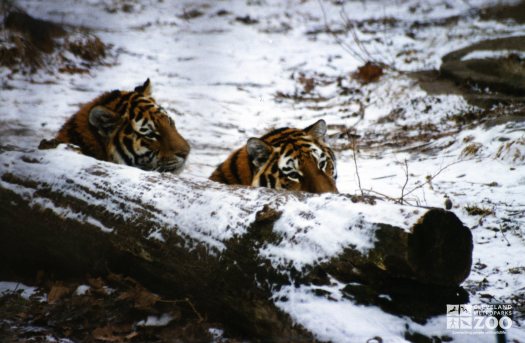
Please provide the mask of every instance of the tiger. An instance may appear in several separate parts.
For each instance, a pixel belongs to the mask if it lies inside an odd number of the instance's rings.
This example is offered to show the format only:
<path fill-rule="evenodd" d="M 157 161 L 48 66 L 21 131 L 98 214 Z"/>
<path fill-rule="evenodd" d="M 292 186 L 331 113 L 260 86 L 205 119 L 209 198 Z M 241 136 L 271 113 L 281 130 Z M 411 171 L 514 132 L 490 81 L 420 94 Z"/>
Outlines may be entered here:
<path fill-rule="evenodd" d="M 336 181 L 337 177 L 335 156 L 332 150 L 325 142 L 325 137 L 327 129 L 325 120 L 321 120 L 303 129 L 285 127 L 273 130 L 259 138 L 252 137 L 248 139 L 246 144 L 232 153 L 214 170 L 209 179 L 220 183 L 232 185 L 243 185 L 257 187 L 268 187 L 278 190 L 301 191 L 313 193 L 324 193 L 328 192 L 337 193 Z"/>
<path fill-rule="evenodd" d="M 54 147 L 61 143 L 71 143 L 77 146 L 83 154 L 102 160 L 137 167 L 143 170 L 178 173 L 182 171 L 190 151 L 190 145 L 177 131 L 174 120 L 168 115 L 165 109 L 158 105 L 152 96 L 152 85 L 149 78 L 143 84 L 138 86 L 132 91 L 115 90 L 104 93 L 95 99 L 81 107 L 79 111 L 69 118 L 51 141 L 43 140 L 38 148 L 44 149 Z"/>

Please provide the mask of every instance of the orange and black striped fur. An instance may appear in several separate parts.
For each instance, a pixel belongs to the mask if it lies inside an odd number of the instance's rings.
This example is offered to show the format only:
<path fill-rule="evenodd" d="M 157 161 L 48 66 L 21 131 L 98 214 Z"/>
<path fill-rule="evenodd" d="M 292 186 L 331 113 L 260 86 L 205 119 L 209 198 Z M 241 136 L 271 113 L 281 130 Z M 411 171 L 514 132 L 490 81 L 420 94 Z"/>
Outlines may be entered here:
<path fill-rule="evenodd" d="M 337 192 L 336 183 L 336 165 L 334 153 L 323 140 L 326 133 L 326 124 L 324 120 L 320 120 L 314 124 L 302 130 L 287 127 L 274 130 L 259 138 L 250 138 L 246 145 L 235 151 L 209 176 L 211 180 L 227 184 L 251 185 L 257 187 L 268 187 L 276 189 L 297 190 L 315 193 Z"/>
<path fill-rule="evenodd" d="M 71 143 L 77 145 L 84 154 L 103 160 L 137 167 L 146 170 L 164 171 L 177 173 L 182 170 L 191 147 L 184 138 L 178 133 L 173 120 L 167 113 L 151 96 L 151 84 L 149 79 L 142 85 L 137 87 L 132 91 L 124 91 L 116 90 L 107 92 L 85 105 L 64 124 L 55 138 L 56 144 L 63 143 Z"/>

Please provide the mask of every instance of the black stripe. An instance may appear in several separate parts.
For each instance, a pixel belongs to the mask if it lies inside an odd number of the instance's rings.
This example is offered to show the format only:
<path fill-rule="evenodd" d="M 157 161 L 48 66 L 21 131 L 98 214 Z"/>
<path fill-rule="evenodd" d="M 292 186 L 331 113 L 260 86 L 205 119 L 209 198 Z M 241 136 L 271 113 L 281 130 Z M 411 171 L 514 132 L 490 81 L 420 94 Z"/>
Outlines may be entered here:
<path fill-rule="evenodd" d="M 264 175 L 263 174 L 260 178 L 259 186 L 264 187 L 268 186 L 267 185 L 267 181 Z"/>
<path fill-rule="evenodd" d="M 234 154 L 231 159 L 230 166 L 231 172 L 234 177 L 235 177 L 238 183 L 241 183 L 241 181 L 238 168 L 237 163 L 238 158 L 241 151 L 239 148 Z"/>
<path fill-rule="evenodd" d="M 336 159 L 334 154 L 332 150 L 328 148 L 324 151 L 328 152 L 328 153 L 333 161 L 337 160 Z"/>
<path fill-rule="evenodd" d="M 134 117 L 135 121 L 140 121 L 143 117 L 143 111 L 139 109 L 139 110 L 135 118 Z M 132 111 L 131 113 L 133 113 Z"/>
<path fill-rule="evenodd" d="M 284 156 L 287 157 L 291 155 L 295 150 L 293 147 L 292 149 L 288 149 L 288 152 L 287 150 Z"/>
<path fill-rule="evenodd" d="M 125 128 L 124 126 L 124 130 L 123 128 L 125 134 L 129 134 L 128 135 L 133 133 L 133 129 L 129 123 L 126 123 Z"/>
<path fill-rule="evenodd" d="M 276 135 L 280 133 L 285 130 L 289 129 L 288 127 L 284 127 L 282 128 L 276 129 L 262 136 L 260 139 L 265 140 L 265 139 L 270 137 L 271 136 Z"/>
<path fill-rule="evenodd" d="M 300 144 L 302 140 L 304 143 L 304 137 L 301 136 L 297 137 L 292 137 L 288 135 L 284 135 L 286 136 L 283 136 L 278 139 L 273 140 L 269 143 L 273 146 L 280 146 L 288 144 L 295 145 Z"/>
<path fill-rule="evenodd" d="M 113 107 L 116 112 L 120 113 L 125 110 L 124 109 L 125 105 L 127 105 L 128 102 L 131 97 L 134 93 L 130 92 L 125 94 L 124 95 L 120 94 L 121 96 L 118 102 Z"/>
<path fill-rule="evenodd" d="M 270 188 L 275 188 L 276 184 L 276 179 L 272 176 L 274 175 L 269 174 L 271 175 L 268 175 L 268 179 L 270 184 Z"/>
<path fill-rule="evenodd" d="M 80 147 L 81 151 L 86 155 L 95 157 L 93 152 L 90 148 L 90 147 L 86 145 L 83 138 L 77 130 L 77 125 L 74 119 L 76 118 L 72 118 L 71 123 L 71 124 L 68 129 L 68 137 L 71 143 L 72 143 Z"/>
<path fill-rule="evenodd" d="M 123 138 L 123 142 L 127 150 L 133 158 L 133 160 L 135 160 L 136 154 L 134 150 L 133 141 L 132 139 L 126 136 Z"/>
<path fill-rule="evenodd" d="M 132 165 L 132 161 L 129 158 L 125 153 L 118 139 L 118 135 L 115 135 L 113 141 L 119 155 L 120 155 L 127 165 Z"/>
<path fill-rule="evenodd" d="M 68 130 L 68 136 L 71 142 L 76 145 L 80 148 L 83 154 L 98 158 L 102 158 L 99 156 L 97 156 L 96 151 L 90 146 L 86 144 L 83 137 L 78 130 L 78 126 L 73 119 L 70 126 Z M 96 139 L 101 146 L 102 144 L 97 134 Z M 104 148 L 102 148 L 102 151 L 105 152 Z"/>
<path fill-rule="evenodd" d="M 132 119 L 133 119 L 135 115 L 134 111 L 137 106 L 137 102 L 136 101 L 132 101 L 131 100 L 130 105 L 128 112 L 131 120 Z"/>
<path fill-rule="evenodd" d="M 148 100 L 149 101 L 141 101 L 141 102 L 143 105 L 144 110 L 147 110 L 155 106 L 155 104 Z"/>
<path fill-rule="evenodd" d="M 229 181 L 227 180 L 225 175 L 223 171 L 222 170 L 222 163 L 220 167 L 219 165 L 219 170 L 218 168 L 220 180 L 217 182 L 223 182 L 221 183 L 229 184 Z"/>
<path fill-rule="evenodd" d="M 112 102 L 121 96 L 121 92 L 118 90 L 114 90 L 109 93 L 108 93 L 106 97 L 105 97 L 101 100 L 100 105 L 106 105 Z"/>

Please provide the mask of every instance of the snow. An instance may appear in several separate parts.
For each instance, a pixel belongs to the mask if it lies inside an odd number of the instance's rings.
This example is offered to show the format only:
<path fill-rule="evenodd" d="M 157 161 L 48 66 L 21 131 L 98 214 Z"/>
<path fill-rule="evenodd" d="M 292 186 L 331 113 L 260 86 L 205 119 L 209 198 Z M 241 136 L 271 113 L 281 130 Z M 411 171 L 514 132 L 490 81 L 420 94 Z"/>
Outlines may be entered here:
<path fill-rule="evenodd" d="M 284 212 L 275 223 L 273 228 L 274 232 L 280 234 L 282 238 L 278 244 L 267 245 L 261 249 L 260 256 L 270 259 L 275 267 L 286 267 L 292 265 L 299 271 L 306 266 L 325 261 L 343 252 L 344 248 L 351 246 L 365 255 L 374 244 L 376 225 L 370 222 L 370 216 L 379 223 L 388 223 L 403 228 L 411 226 L 418 217 L 413 215 L 405 217 L 400 210 L 402 206 L 380 203 L 375 206 L 360 205 L 358 213 L 354 213 L 355 204 L 349 199 L 341 199 L 332 195 L 322 195 L 305 199 L 286 202 L 285 206 L 278 208 Z M 380 216 L 377 212 L 385 213 L 386 217 Z"/>
<path fill-rule="evenodd" d="M 384 342 L 406 342 L 402 337 L 405 323 L 405 319 L 384 313 L 380 309 L 370 306 L 356 305 L 352 302 L 341 297 L 340 289 L 341 285 L 337 285 L 330 287 L 303 286 L 296 288 L 290 286 L 284 287 L 274 295 L 276 299 L 286 297 L 286 301 L 276 300 L 277 306 L 286 312 L 292 314 L 292 318 L 314 332 L 321 341 L 350 342 L 365 342 L 380 335 Z M 331 294 L 330 301 L 313 293 L 316 289 L 320 289 Z"/>
<path fill-rule="evenodd" d="M 221 342 L 223 337 L 224 337 L 224 332 L 222 329 L 216 328 L 211 328 L 208 330 L 213 339 L 211 341 L 212 343 Z"/>
<path fill-rule="evenodd" d="M 36 287 L 32 287 L 16 282 L 11 282 L 1 281 L 0 284 L 0 294 L 15 293 L 19 293 L 24 299 L 28 299 L 35 293 L 36 289 Z"/>
<path fill-rule="evenodd" d="M 139 326 L 164 326 L 168 325 L 171 320 L 173 320 L 173 316 L 169 314 L 163 314 L 159 316 L 149 316 L 144 320 L 139 321 L 137 324 Z"/>
<path fill-rule="evenodd" d="M 79 285 L 75 291 L 74 294 L 79 295 L 79 296 L 84 295 L 90 290 L 90 286 L 86 285 Z"/>
<path fill-rule="evenodd" d="M 282 240 L 260 248 L 260 256 L 269 258 L 274 266 L 294 265 L 298 269 L 336 257 L 347 245 L 356 245 L 364 254 L 373 242 L 374 223 L 386 222 L 407 229 L 424 213 L 424 209 L 382 201 L 369 205 L 330 195 L 314 196 L 306 200 L 263 190 L 241 189 L 242 198 L 228 193 L 226 187 L 210 184 L 196 196 L 191 195 L 189 184 L 202 183 L 228 154 L 248 139 L 280 126 L 306 127 L 322 117 L 330 124 L 353 128 L 369 146 L 360 146 L 357 162 L 362 189 L 398 198 L 405 183 L 406 200 L 415 205 L 442 207 L 444 194 L 452 198 L 453 210 L 472 231 L 475 240 L 473 270 L 464 284 L 472 303 L 480 303 L 484 292 L 503 302 L 524 293 L 525 272 L 511 273 L 525 266 L 525 191 L 525 123 L 516 121 L 457 129 L 450 117 L 479 110 L 458 94 L 429 94 L 405 72 L 440 67 L 442 55 L 480 40 L 524 34 L 525 25 L 509 21 L 480 20 L 477 10 L 496 4 L 514 4 L 518 1 L 480 0 L 458 1 L 427 0 L 373 1 L 345 1 L 343 6 L 324 1 L 236 1 L 232 2 L 196 1 L 145 1 L 131 3 L 131 12 L 121 11 L 119 1 L 105 0 L 73 1 L 66 7 L 62 0 L 19 0 L 18 4 L 37 17 L 89 28 L 105 42 L 113 44 L 114 65 L 93 68 L 89 74 L 63 74 L 50 69 L 28 76 L 0 70 L 0 146 L 16 146 L 18 151 L 0 154 L 2 173 L 24 173 L 55 188 L 62 184 L 59 178 L 66 174 L 89 190 L 79 195 L 66 187 L 60 191 L 131 220 L 132 206 L 125 198 L 139 199 L 158 211 L 150 213 L 158 225 L 149 231 L 149 238 L 163 241 L 163 229 L 176 226 L 188 230 L 180 233 L 220 253 L 224 240 L 245 234 L 257 211 L 267 203 L 284 213 L 274 226 Z M 136 187 L 152 173 L 108 163 L 113 173 L 99 179 L 97 185 L 80 178 L 78 171 L 96 167 L 94 160 L 62 147 L 48 151 L 34 151 L 41 138 L 51 138 L 70 114 L 103 91 L 119 88 L 131 89 L 149 77 L 152 81 L 154 98 L 173 115 L 179 131 L 193 146 L 185 171 L 178 177 L 170 176 L 142 195 Z M 337 342 L 362 341 L 379 335 L 387 342 L 404 342 L 405 325 L 426 335 L 448 335 L 443 315 L 421 325 L 370 306 L 358 305 L 340 295 L 341 284 L 326 287 L 333 300 L 316 295 L 314 286 L 285 287 L 273 294 L 276 305 L 322 340 Z M 113 227 L 87 216 L 75 208 L 58 208 L 53 202 L 35 198 L 32 190 L 0 180 L 2 186 L 67 218 L 80 219 L 109 234 Z M 356 194 L 360 192 L 351 148 L 337 150 L 340 193 Z M 363 64 L 362 56 L 390 64 L 395 70 L 387 70 L 378 82 L 362 85 L 348 76 Z M 435 126 L 435 132 L 452 134 L 397 146 L 388 146 L 402 126 L 415 127 L 419 125 Z M 309 96 L 317 101 L 297 101 L 279 98 L 276 94 L 300 94 L 299 73 L 320 81 Z M 109 203 L 92 196 L 91 191 L 109 184 L 122 199 L 120 203 Z M 333 31 L 344 27 L 347 19 L 359 21 L 353 28 L 366 53 L 349 31 L 337 35 L 343 44 L 336 44 L 334 36 L 323 32 L 327 24 Z M 453 342 L 493 342 L 493 336 L 456 335 Z M 509 339 L 525 341 L 523 316 L 509 332 Z M 484 217 L 468 215 L 465 207 L 474 205 L 493 210 L 493 214 Z M 356 91 L 348 95 L 340 94 L 335 80 L 342 77 L 342 85 Z M 464 59 L 500 56 L 479 51 L 466 55 Z M 181 14 L 195 8 L 204 15 L 186 20 Z M 249 16 L 259 22 L 248 26 L 234 19 Z M 414 153 L 409 149 L 424 143 L 430 153 Z M 464 150 L 470 143 L 480 147 L 475 154 L 467 154 Z M 329 142 L 333 147 L 347 143 L 330 135 Z M 26 153 L 41 163 L 19 162 Z M 255 206 L 249 213 L 239 209 L 246 202 Z M 394 112 L 399 114 L 395 121 L 383 120 Z M 309 228 L 299 233 L 293 229 L 300 224 Z M 12 284 L 0 283 L 0 289 L 14 289 Z M 230 14 L 220 17 L 216 12 L 226 9 Z M 489 282 L 485 289 L 478 287 L 485 278 Z M 336 134 L 338 130 L 329 125 L 329 135 Z M 425 184 L 428 176 L 435 176 L 430 184 Z"/>
<path fill-rule="evenodd" d="M 491 59 L 507 58 L 511 55 L 514 55 L 521 59 L 525 58 L 525 52 L 518 50 L 505 50 L 495 51 L 481 50 L 477 50 L 467 54 L 461 58 L 462 61 L 476 59 L 482 59 L 493 58 Z"/>

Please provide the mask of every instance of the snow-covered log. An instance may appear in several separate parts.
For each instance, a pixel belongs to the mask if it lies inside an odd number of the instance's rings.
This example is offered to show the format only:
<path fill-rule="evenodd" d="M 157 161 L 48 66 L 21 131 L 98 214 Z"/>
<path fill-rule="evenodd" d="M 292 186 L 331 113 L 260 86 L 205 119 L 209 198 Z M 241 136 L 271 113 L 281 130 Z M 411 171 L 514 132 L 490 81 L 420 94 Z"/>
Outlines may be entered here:
<path fill-rule="evenodd" d="M 472 238 L 470 232 L 452 212 L 436 209 L 425 212 L 378 201 L 373 205 L 354 202 L 350 196 L 342 194 L 318 195 L 226 186 L 203 179 L 142 171 L 138 169 L 94 160 L 61 147 L 46 151 L 25 150 L 11 147 L 0 147 L 0 258 L 13 267 L 29 271 L 47 269 L 66 273 L 105 272 L 109 270 L 131 275 L 161 294 L 188 297 L 212 320 L 221 321 L 228 330 L 255 337 L 308 337 L 308 333 L 294 325 L 289 317 L 278 310 L 271 300 L 272 292 L 289 283 L 319 282 L 320 271 L 343 282 L 356 279 L 373 284 L 383 279 L 402 279 L 423 284 L 450 287 L 457 287 L 469 274 L 472 260 Z"/>

